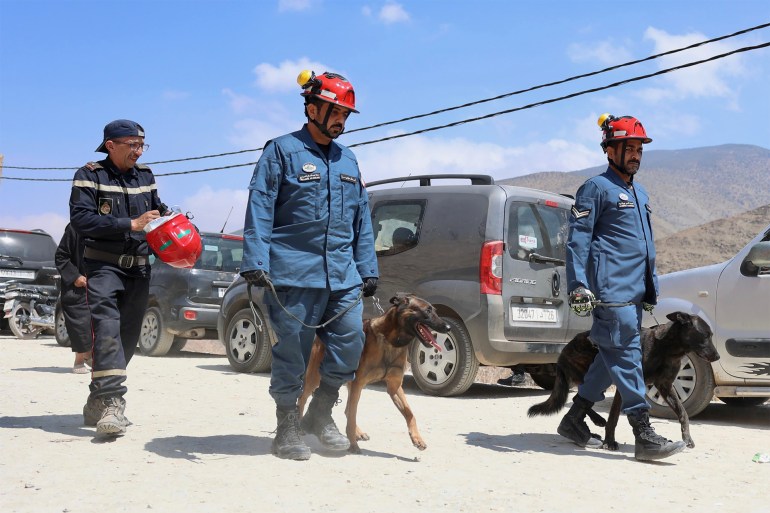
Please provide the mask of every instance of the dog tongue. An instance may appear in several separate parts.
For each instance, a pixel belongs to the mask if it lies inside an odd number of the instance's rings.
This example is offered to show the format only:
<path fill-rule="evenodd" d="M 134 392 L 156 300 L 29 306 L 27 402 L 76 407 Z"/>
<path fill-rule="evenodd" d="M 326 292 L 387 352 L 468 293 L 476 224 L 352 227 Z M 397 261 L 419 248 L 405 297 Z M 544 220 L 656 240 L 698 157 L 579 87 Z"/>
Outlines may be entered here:
<path fill-rule="evenodd" d="M 442 349 L 433 336 L 430 330 L 424 325 L 420 323 L 417 323 L 416 327 L 419 335 L 422 340 L 427 342 L 437 350 L 440 352 Z"/>

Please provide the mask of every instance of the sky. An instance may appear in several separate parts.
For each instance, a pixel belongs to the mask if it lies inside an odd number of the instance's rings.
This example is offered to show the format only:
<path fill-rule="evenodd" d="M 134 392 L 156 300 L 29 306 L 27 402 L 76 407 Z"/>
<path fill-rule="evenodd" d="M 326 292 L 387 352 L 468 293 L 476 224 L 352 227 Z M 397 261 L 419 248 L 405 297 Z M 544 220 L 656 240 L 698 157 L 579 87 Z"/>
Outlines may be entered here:
<path fill-rule="evenodd" d="M 362 131 L 353 130 L 483 100 L 611 67 L 770 22 L 770 3 L 765 0 L 648 0 L 644 2 L 500 0 L 259 0 L 156 0 L 152 1 L 0 0 L 0 153 L 5 161 L 0 186 L 0 227 L 47 230 L 58 241 L 68 220 L 68 197 L 75 169 L 104 155 L 93 151 L 101 143 L 104 125 L 115 119 L 128 118 L 143 124 L 149 149 L 139 161 L 153 168 L 162 201 L 191 213 L 200 230 L 232 232 L 242 228 L 250 178 L 263 146 L 271 138 L 300 129 L 305 121 L 297 76 L 302 69 L 336 72 L 351 80 L 360 114 L 352 114 L 338 142 L 353 147 L 365 181 L 429 173 L 483 173 L 501 179 L 543 171 L 572 171 L 604 164 L 597 119 L 603 112 L 639 117 L 653 141 L 646 150 L 669 150 L 737 143 L 770 147 L 770 48 L 743 52 L 711 62 L 593 92 L 585 92 L 738 49 L 770 42 L 770 27 L 638 64 L 434 115 Z M 411 135 L 407 134 L 485 116 L 479 120 Z M 170 163 L 156 162 L 231 153 L 236 154 Z M 26 170 L 13 167 L 66 168 L 57 170 Z M 195 174 L 185 172 L 234 166 Z"/>

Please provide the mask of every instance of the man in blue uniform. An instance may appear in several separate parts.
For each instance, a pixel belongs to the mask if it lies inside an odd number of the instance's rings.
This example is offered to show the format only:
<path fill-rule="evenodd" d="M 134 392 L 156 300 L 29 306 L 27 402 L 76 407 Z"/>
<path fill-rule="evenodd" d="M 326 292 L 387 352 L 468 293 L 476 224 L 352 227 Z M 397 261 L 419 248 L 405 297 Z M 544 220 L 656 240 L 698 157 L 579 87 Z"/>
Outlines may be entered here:
<path fill-rule="evenodd" d="M 573 405 L 559 425 L 558 433 L 583 447 L 599 447 L 603 442 L 592 436 L 584 420 L 586 413 L 596 402 L 604 399 L 604 391 L 614 383 L 622 397 L 622 410 L 627 416 L 635 437 L 635 457 L 639 460 L 658 460 L 680 452 L 685 446 L 683 441 L 673 442 L 656 434 L 649 421 L 649 406 L 645 398 L 646 389 L 643 376 L 640 332 L 643 309 L 651 311 L 657 300 L 657 280 L 649 198 L 644 188 L 633 180 L 640 166 L 644 144 L 651 142 L 640 122 L 632 116 L 614 117 L 605 113 L 598 121 L 603 133 L 602 147 L 608 158 L 609 167 L 603 174 L 587 180 L 578 190 L 571 216 L 566 266 L 571 308 L 579 315 L 594 312 L 590 339 L 598 348 L 598 354 L 588 371 L 573 400 Z"/>
<path fill-rule="evenodd" d="M 376 290 L 378 273 L 368 199 L 355 156 L 348 148 L 334 141 L 343 132 L 347 116 L 355 111 L 355 95 L 352 85 L 342 76 L 327 72 L 318 76 L 304 71 L 297 80 L 303 88 L 307 121 L 301 130 L 267 142 L 251 179 L 244 231 L 244 254 L 241 273 L 250 285 L 266 286 L 265 297 L 269 317 L 278 341 L 272 348 L 272 367 L 270 393 L 276 403 L 277 428 L 271 451 L 281 459 L 308 460 L 311 452 L 300 437 L 301 430 L 316 435 L 324 447 L 338 451 L 348 450 L 349 441 L 337 428 L 331 416 L 332 407 L 338 400 L 340 385 L 353 379 L 364 344 L 361 295 L 370 297 Z M 320 370 L 322 380 L 299 427 L 297 401 L 302 392 L 304 375 L 315 335 L 327 346 Z"/>
<path fill-rule="evenodd" d="M 91 315 L 94 340 L 91 391 L 83 412 L 85 425 L 96 425 L 97 435 L 122 435 L 129 423 L 125 417 L 126 368 L 133 355 L 138 342 L 142 320 L 148 302 L 150 268 L 148 260 L 149 251 L 143 228 L 167 210 L 158 197 L 154 176 L 148 167 L 136 162 L 148 147 L 144 142 L 145 131 L 137 122 L 121 119 L 105 125 L 103 141 L 95 151 L 109 154 L 107 158 L 98 162 L 90 162 L 78 170 L 74 176 L 69 206 L 71 225 L 84 238 L 84 264 L 87 275 L 87 300 Z"/>

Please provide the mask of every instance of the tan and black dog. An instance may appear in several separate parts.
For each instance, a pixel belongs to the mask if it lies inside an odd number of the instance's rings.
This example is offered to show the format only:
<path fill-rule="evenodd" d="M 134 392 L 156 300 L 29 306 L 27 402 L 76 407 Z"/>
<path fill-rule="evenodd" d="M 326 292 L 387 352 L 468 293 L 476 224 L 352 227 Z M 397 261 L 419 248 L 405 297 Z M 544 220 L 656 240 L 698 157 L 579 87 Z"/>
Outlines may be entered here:
<path fill-rule="evenodd" d="M 406 399 L 402 386 L 410 342 L 416 338 L 427 347 L 433 347 L 437 352 L 442 350 L 431 332 L 447 333 L 451 327 L 440 318 L 430 303 L 411 294 L 399 294 L 389 300 L 391 305 L 383 315 L 364 321 L 365 343 L 354 380 L 348 384 L 348 399 L 345 411 L 347 418 L 346 434 L 350 442 L 349 452 L 360 453 L 358 440 L 368 440 L 369 436 L 357 426 L 356 416 L 358 404 L 363 388 L 370 383 L 385 381 L 388 394 L 405 419 L 412 444 L 420 450 L 428 448 L 418 430 L 415 417 Z M 303 393 L 298 402 L 299 411 L 301 416 L 307 400 L 320 383 L 319 367 L 324 355 L 325 347 L 317 337 L 313 345 L 305 377 Z"/>
<path fill-rule="evenodd" d="M 643 357 L 643 372 L 646 385 L 654 385 L 679 419 L 683 441 L 691 448 L 695 446 L 689 431 L 689 418 L 673 386 L 680 369 L 683 356 L 688 353 L 693 353 L 708 362 L 719 360 L 719 355 L 712 341 L 712 330 L 699 316 L 675 311 L 667 316 L 670 322 L 650 328 L 642 328 L 641 338 Z M 571 386 L 582 384 L 585 374 L 598 353 L 598 349 L 589 339 L 589 331 L 577 335 L 564 347 L 557 361 L 557 375 L 551 395 L 545 402 L 534 405 L 528 409 L 528 416 L 556 414 L 565 405 Z M 604 448 L 617 451 L 618 445 L 615 439 L 615 430 L 621 410 L 621 395 L 616 391 L 607 422 L 592 409 L 587 414 L 594 424 L 605 427 Z"/>

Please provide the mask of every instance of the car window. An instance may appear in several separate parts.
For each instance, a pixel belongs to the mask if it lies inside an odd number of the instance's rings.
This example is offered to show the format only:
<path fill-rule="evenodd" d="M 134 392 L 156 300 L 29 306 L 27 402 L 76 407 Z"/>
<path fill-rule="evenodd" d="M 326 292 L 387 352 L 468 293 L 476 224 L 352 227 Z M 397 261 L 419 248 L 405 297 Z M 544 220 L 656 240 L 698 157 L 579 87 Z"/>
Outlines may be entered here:
<path fill-rule="evenodd" d="M 236 272 L 240 267 L 243 255 L 243 242 L 241 238 L 221 237 L 213 237 L 203 235 L 202 240 L 203 251 L 193 268 L 200 269 L 232 272 Z"/>
<path fill-rule="evenodd" d="M 410 201 L 390 201 L 377 204 L 372 211 L 372 223 L 375 241 L 375 248 L 378 256 L 391 255 L 407 251 L 417 246 L 419 239 L 421 222 L 423 218 L 425 209 L 425 201 L 408 200 Z"/>
<path fill-rule="evenodd" d="M 50 236 L 41 234 L 18 232 L 0 231 L 0 254 L 18 257 L 25 261 L 33 261 L 38 262 L 53 261 L 57 245 Z"/>
<path fill-rule="evenodd" d="M 507 246 L 510 256 L 515 259 L 527 261 L 532 253 L 536 253 L 542 256 L 563 260 L 566 258 L 566 247 L 568 227 L 568 211 L 564 209 L 522 202 L 514 202 L 509 211 Z"/>

